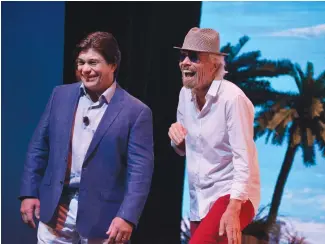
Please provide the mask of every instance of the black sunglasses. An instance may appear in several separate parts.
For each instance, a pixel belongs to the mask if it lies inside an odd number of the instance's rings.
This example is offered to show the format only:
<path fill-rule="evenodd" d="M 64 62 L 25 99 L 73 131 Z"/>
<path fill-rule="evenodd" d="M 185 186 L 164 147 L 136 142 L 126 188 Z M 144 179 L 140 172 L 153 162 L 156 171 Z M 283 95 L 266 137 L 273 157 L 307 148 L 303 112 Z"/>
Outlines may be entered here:
<path fill-rule="evenodd" d="M 198 52 L 192 51 L 181 51 L 180 54 L 180 62 L 183 62 L 187 56 L 189 58 L 191 62 L 196 63 L 200 60 L 199 59 Z"/>

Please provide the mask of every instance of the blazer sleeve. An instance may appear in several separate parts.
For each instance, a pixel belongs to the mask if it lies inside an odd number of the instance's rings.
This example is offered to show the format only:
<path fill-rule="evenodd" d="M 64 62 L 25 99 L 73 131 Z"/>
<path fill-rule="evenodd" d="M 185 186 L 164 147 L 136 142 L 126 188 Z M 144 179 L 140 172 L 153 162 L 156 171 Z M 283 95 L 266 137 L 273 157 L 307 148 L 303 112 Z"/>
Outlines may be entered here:
<path fill-rule="evenodd" d="M 55 93 L 55 89 L 54 89 L 39 122 L 38 126 L 35 130 L 28 147 L 21 183 L 19 199 L 23 199 L 27 197 L 31 197 L 38 198 L 38 189 L 44 174 L 46 168 L 48 163 L 49 153 L 49 121 L 52 104 Z"/>
<path fill-rule="evenodd" d="M 151 110 L 146 106 L 140 113 L 137 118 L 131 129 L 128 145 L 127 166 L 127 191 L 121 206 L 118 212 L 117 216 L 137 225 L 145 204 L 150 188 L 154 165 L 153 140 L 153 134 L 152 115 Z"/>

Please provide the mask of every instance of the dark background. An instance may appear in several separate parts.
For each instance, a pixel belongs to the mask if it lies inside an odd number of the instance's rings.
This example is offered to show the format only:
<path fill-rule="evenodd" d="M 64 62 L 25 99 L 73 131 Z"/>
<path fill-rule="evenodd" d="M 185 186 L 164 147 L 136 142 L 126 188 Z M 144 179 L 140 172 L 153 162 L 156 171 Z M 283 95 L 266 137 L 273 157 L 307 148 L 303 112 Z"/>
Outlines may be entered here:
<path fill-rule="evenodd" d="M 21 175 L 28 142 L 35 128 L 52 89 L 57 85 L 75 82 L 72 53 L 75 46 L 84 36 L 93 31 L 109 31 L 115 36 L 119 43 L 122 54 L 122 59 L 118 82 L 127 91 L 144 102 L 152 109 L 154 120 L 155 170 L 150 194 L 137 231 L 133 235 L 132 244 L 172 244 L 180 243 L 181 208 L 184 176 L 184 159 L 173 152 L 167 135 L 170 124 L 175 121 L 178 96 L 181 86 L 181 78 L 178 66 L 178 53 L 172 46 L 181 46 L 184 38 L 189 29 L 200 24 L 201 2 L 52 2 L 3 2 L 1 7 L 2 15 L 2 94 L 2 189 L 2 244 L 36 243 L 36 231 L 30 229 L 22 224 L 19 211 L 20 203 L 17 199 Z"/>

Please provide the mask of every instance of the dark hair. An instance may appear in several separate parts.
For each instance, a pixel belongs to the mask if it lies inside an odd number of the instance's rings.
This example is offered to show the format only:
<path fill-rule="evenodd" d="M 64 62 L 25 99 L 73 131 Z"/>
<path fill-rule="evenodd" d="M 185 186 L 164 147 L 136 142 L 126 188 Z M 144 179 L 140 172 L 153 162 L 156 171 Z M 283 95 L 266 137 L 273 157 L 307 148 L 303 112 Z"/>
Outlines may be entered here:
<path fill-rule="evenodd" d="M 85 51 L 92 48 L 102 55 L 105 60 L 107 64 L 114 64 L 118 65 L 114 73 L 114 79 L 116 79 L 119 70 L 121 58 L 121 53 L 118 44 L 116 40 L 112 34 L 107 32 L 101 32 L 97 31 L 99 32 L 94 32 L 89 34 L 82 40 L 81 40 L 79 44 L 77 44 L 75 52 L 75 59 L 77 58 L 81 51 Z"/>

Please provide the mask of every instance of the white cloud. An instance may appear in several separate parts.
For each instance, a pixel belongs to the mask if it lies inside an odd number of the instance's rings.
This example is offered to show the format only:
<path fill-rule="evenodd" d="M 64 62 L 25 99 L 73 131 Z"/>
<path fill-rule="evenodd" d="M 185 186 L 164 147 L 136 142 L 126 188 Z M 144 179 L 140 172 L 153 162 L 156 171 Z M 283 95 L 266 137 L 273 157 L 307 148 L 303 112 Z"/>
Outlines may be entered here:
<path fill-rule="evenodd" d="M 323 178 L 325 175 L 320 173 L 318 173 L 317 172 L 316 177 L 321 178 Z"/>
<path fill-rule="evenodd" d="M 320 204 L 320 208 L 324 210 L 325 210 L 325 196 L 320 196 L 318 199 L 318 203 Z"/>
<path fill-rule="evenodd" d="M 287 222 L 289 222 L 295 231 L 297 231 L 300 235 L 301 236 L 306 237 L 306 239 L 307 243 L 314 244 L 319 244 L 321 239 L 322 241 L 324 238 L 325 223 L 323 223 L 312 221 L 308 222 L 304 222 L 299 219 L 295 218 L 281 218 L 283 219 Z"/>
<path fill-rule="evenodd" d="M 284 30 L 282 31 L 269 33 L 268 36 L 283 37 L 291 37 L 306 38 L 315 37 L 323 35 L 325 35 L 325 24 L 321 24 L 319 25 L 301 28 L 295 28 Z"/>
<path fill-rule="evenodd" d="M 311 188 L 305 187 L 307 188 L 303 188 L 302 193 L 309 193 L 313 190 Z"/>
<path fill-rule="evenodd" d="M 325 195 L 321 194 L 318 194 L 320 195 L 316 195 L 307 197 L 298 197 L 291 199 L 292 203 L 302 205 L 312 205 L 316 208 L 320 209 L 325 210 Z"/>
<path fill-rule="evenodd" d="M 284 191 L 283 198 L 283 202 L 285 203 L 286 215 L 288 215 L 288 213 L 292 213 L 293 212 L 289 209 L 293 207 L 296 209 L 299 208 L 302 210 L 300 214 L 306 214 L 308 210 L 307 209 L 311 206 L 313 206 L 312 210 L 313 214 L 315 214 L 320 211 L 322 215 L 325 210 L 325 190 L 320 188 L 316 188 L 304 187 L 304 188 L 297 190 L 288 189 Z"/>
<path fill-rule="evenodd" d="M 284 198 L 288 199 L 292 199 L 293 197 L 293 192 L 289 191 L 287 191 L 286 193 L 285 191 Z"/>

